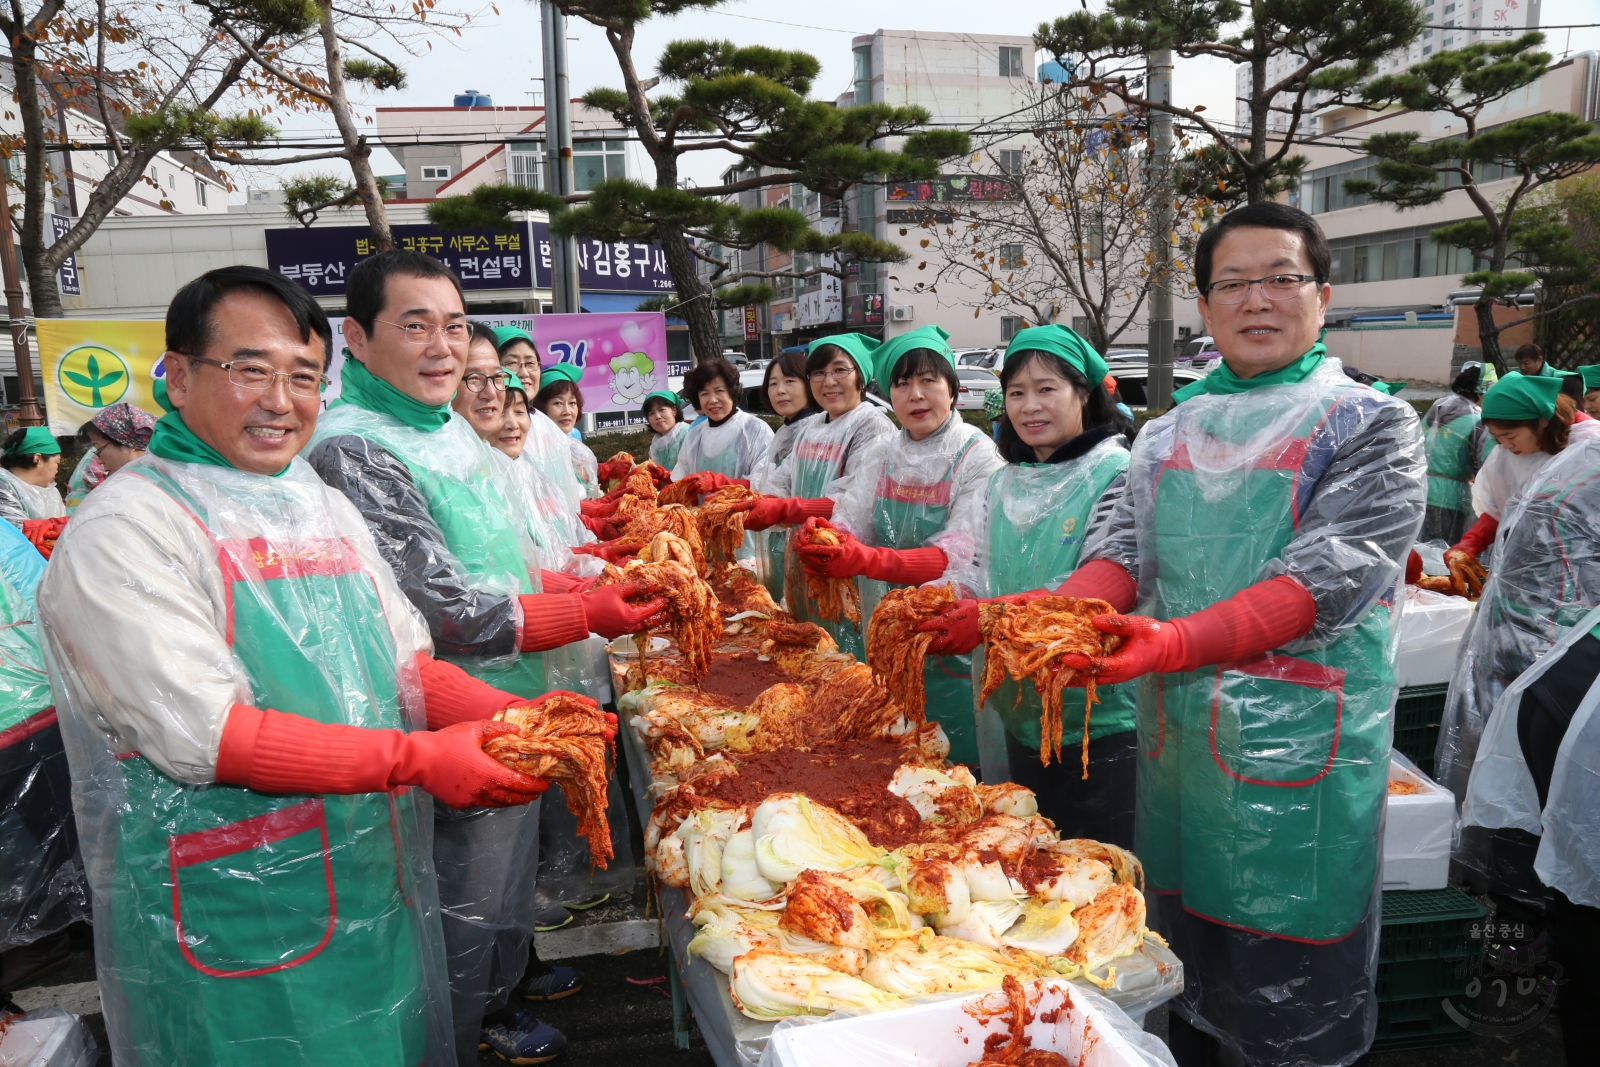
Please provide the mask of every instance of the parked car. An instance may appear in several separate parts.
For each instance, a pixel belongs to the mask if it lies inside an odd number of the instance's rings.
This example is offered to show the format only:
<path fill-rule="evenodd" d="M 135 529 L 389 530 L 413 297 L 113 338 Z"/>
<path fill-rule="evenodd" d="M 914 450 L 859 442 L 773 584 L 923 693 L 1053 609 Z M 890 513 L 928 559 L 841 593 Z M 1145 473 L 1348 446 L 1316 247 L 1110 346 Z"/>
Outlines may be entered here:
<path fill-rule="evenodd" d="M 1148 353 L 1146 349 L 1122 348 L 1109 350 L 1104 357 L 1108 365 L 1113 367 L 1127 365 L 1145 365 L 1148 361 Z"/>
<path fill-rule="evenodd" d="M 1004 352 L 1003 348 L 968 348 L 954 350 L 957 367 L 972 367 L 991 371 L 997 368 Z"/>
<path fill-rule="evenodd" d="M 1212 369 L 1221 358 L 1214 341 L 1211 336 L 1201 336 L 1188 342 L 1174 361 L 1176 366 L 1189 366 L 1198 369 Z"/>
<path fill-rule="evenodd" d="M 968 366 L 958 366 L 956 371 L 961 387 L 956 406 L 960 410 L 983 410 L 985 395 L 989 390 L 996 390 L 1000 388 L 1000 380 L 997 375 L 978 367 Z"/>
<path fill-rule="evenodd" d="M 1118 386 L 1118 398 L 1132 410 L 1141 410 L 1147 408 L 1148 367 L 1121 367 L 1112 371 Z M 1190 367 L 1173 367 L 1173 388 L 1177 389 L 1203 378 L 1206 372 Z"/>

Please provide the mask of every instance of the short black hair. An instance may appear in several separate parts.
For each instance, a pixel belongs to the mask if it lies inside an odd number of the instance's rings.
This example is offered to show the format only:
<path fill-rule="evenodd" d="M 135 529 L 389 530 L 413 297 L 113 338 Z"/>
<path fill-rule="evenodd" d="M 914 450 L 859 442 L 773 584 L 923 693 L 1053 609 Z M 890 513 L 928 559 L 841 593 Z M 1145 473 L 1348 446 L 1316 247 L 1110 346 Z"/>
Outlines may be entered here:
<path fill-rule="evenodd" d="M 8 451 L 0 453 L 0 466 L 7 470 L 28 470 L 46 461 L 42 454 L 29 452 L 14 453 L 9 450 L 20 445 L 27 431 L 28 427 L 22 427 L 14 430 L 5 437 L 2 447 Z"/>
<path fill-rule="evenodd" d="M 351 271 L 346 284 L 347 315 L 352 318 L 369 334 L 373 331 L 378 315 L 383 309 L 386 298 L 386 284 L 389 277 L 396 275 L 423 278 L 447 278 L 465 302 L 460 280 L 449 266 L 437 259 L 413 251 L 391 250 L 377 254 L 362 261 Z"/>
<path fill-rule="evenodd" d="M 643 403 L 641 413 L 644 418 L 648 419 L 656 407 L 667 407 L 673 412 L 675 423 L 682 422 L 682 414 L 680 404 L 669 401 L 663 397 L 651 395 L 647 397 Z"/>
<path fill-rule="evenodd" d="M 1530 342 L 1520 345 L 1514 352 L 1513 359 L 1519 362 L 1524 359 L 1539 359 L 1542 363 L 1544 356 L 1541 348 L 1537 343 Z"/>
<path fill-rule="evenodd" d="M 780 352 L 768 365 L 764 373 L 760 393 L 761 406 L 773 414 L 779 414 L 771 408 L 769 390 L 772 376 L 781 371 L 785 377 L 797 378 L 803 382 L 806 403 L 802 411 L 796 414 L 795 419 L 820 410 L 811 388 L 809 379 L 810 361 L 802 352 Z M 859 368 L 856 374 L 860 380 Z"/>
<path fill-rule="evenodd" d="M 1481 378 L 1482 368 L 1477 366 L 1463 368 L 1456 376 L 1451 384 L 1452 391 L 1457 394 L 1469 399 L 1475 399 L 1481 392 Z"/>
<path fill-rule="evenodd" d="M 858 390 L 864 394 L 867 388 L 867 378 L 861 370 L 860 366 L 848 352 L 839 345 L 826 344 L 818 346 L 805 360 L 803 377 L 809 378 L 809 374 L 823 370 L 830 365 L 836 356 L 842 355 L 856 368 L 856 383 Z"/>
<path fill-rule="evenodd" d="M 467 324 L 469 333 L 468 343 L 469 347 L 473 343 L 481 341 L 486 343 L 495 351 L 498 362 L 498 336 L 492 328 L 480 322 L 469 320 Z"/>
<path fill-rule="evenodd" d="M 940 377 L 949 389 L 953 404 L 959 398 L 960 381 L 950 360 L 933 349 L 923 347 L 907 350 L 891 370 L 890 381 L 891 386 L 901 384 L 915 377 L 930 373 Z"/>
<path fill-rule="evenodd" d="M 1195 255 L 1195 274 L 1198 290 L 1204 296 L 1211 282 L 1212 260 L 1216 246 L 1228 231 L 1241 227 L 1256 227 L 1291 231 L 1299 234 L 1313 274 L 1319 285 L 1327 282 L 1330 276 L 1332 257 L 1326 238 L 1316 221 L 1308 214 L 1298 208 L 1276 202 L 1264 201 L 1239 207 L 1227 213 L 1200 236 Z"/>
<path fill-rule="evenodd" d="M 1082 429 L 1086 431 L 1109 424 L 1131 441 L 1135 424 L 1118 409 L 1105 387 L 1104 381 L 1091 386 L 1086 376 L 1058 355 L 1040 350 L 1025 350 L 1017 353 L 1002 366 L 999 377 L 1003 396 L 1012 378 L 1035 361 L 1073 385 L 1083 399 Z M 1031 457 L 1031 446 L 1024 446 L 1003 412 L 996 421 L 999 427 L 998 445 L 1002 455 L 1011 460 L 1019 447 L 1026 448 Z"/>
<path fill-rule="evenodd" d="M 580 418 L 583 411 L 583 398 L 581 390 L 576 383 L 565 379 L 558 379 L 542 387 L 533 399 L 532 406 L 543 412 L 547 404 L 559 396 L 569 394 L 576 397 L 578 404 Z"/>
<path fill-rule="evenodd" d="M 332 329 L 326 314 L 311 295 L 280 273 L 256 266 L 235 265 L 208 271 L 181 287 L 169 303 L 165 323 L 165 344 L 167 350 L 193 357 L 203 356 L 215 335 L 213 316 L 217 303 L 234 291 L 255 291 L 276 299 L 288 309 L 295 319 L 302 341 L 309 341 L 313 332 L 323 340 L 325 370 L 331 361 Z"/>
<path fill-rule="evenodd" d="M 682 394 L 699 410 L 699 393 L 717 379 L 723 380 L 736 407 L 740 405 L 742 394 L 739 372 L 731 362 L 718 358 L 698 363 L 685 375 Z"/>

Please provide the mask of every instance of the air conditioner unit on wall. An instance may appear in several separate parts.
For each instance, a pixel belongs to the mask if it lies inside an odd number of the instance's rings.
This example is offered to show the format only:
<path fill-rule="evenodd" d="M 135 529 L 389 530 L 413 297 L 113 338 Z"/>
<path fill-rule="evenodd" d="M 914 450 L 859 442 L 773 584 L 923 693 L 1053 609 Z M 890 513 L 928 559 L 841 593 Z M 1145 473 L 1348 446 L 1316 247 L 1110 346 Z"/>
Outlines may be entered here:
<path fill-rule="evenodd" d="M 890 310 L 890 317 L 891 321 L 911 321 L 914 317 L 914 307 L 910 305 L 891 305 Z"/>

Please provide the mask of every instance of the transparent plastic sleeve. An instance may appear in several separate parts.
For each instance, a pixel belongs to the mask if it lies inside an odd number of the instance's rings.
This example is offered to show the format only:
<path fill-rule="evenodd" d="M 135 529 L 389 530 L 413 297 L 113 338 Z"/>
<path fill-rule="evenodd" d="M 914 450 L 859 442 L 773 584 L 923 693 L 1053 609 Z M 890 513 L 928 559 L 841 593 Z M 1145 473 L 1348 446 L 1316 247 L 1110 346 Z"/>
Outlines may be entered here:
<path fill-rule="evenodd" d="M 379 555 L 361 516 L 300 459 L 274 478 L 146 456 L 95 491 L 65 530 L 38 593 L 39 619 L 72 779 L 73 803 L 94 905 L 97 971 L 114 1060 L 151 1065 L 223 1062 L 265 1066 L 306 1057 L 400 1065 L 450 1063 L 449 1004 L 433 857 L 433 804 L 419 789 L 348 795 L 271 795 L 214 783 L 217 743 L 234 701 L 350 726 L 416 730 L 426 725 L 416 653 L 429 649 L 428 633 Z M 250 994 L 226 979 L 247 976 Z"/>
<path fill-rule="evenodd" d="M 592 449 L 583 442 L 568 435 L 566 439 L 568 449 L 576 476 L 583 489 L 585 498 L 592 499 L 600 496 L 604 493 L 599 484 L 598 471 L 599 461 Z"/>
<path fill-rule="evenodd" d="M 811 420 L 822 416 L 813 415 L 790 422 L 786 421 L 777 428 L 768 443 L 761 459 L 749 476 L 750 486 L 753 491 L 772 496 L 789 496 L 792 469 L 787 467 L 786 463 L 805 424 Z"/>
<path fill-rule="evenodd" d="M 774 432 L 763 420 L 740 409 L 719 426 L 712 426 L 709 421 L 693 423 L 685 437 L 672 473 L 673 479 L 678 480 L 689 474 L 705 471 L 720 473 L 731 478 L 749 479 L 763 459 Z"/>
<path fill-rule="evenodd" d="M 1438 782 L 1463 800 L 1486 722 L 1505 689 L 1588 615 L 1591 607 L 1600 601 L 1600 535 L 1600 441 L 1588 440 L 1573 444 L 1543 468 L 1538 477 L 1514 500 L 1499 528 L 1495 562 L 1456 661 L 1436 749 L 1435 772 Z"/>
<path fill-rule="evenodd" d="M 94 1037 L 80 1017 L 57 1007 L 48 1007 L 8 1016 L 0 1012 L 0 1063 L 8 1067 L 96 1067 L 99 1050 Z"/>
<path fill-rule="evenodd" d="M 553 421 L 541 411 L 530 406 L 529 411 L 530 424 L 523 458 L 533 462 L 567 498 L 570 511 L 575 514 L 587 494 L 577 475 L 567 443 L 570 439 Z"/>
<path fill-rule="evenodd" d="M 0 516 L 20 528 L 23 520 L 61 517 L 67 514 L 65 503 L 59 490 L 53 482 L 42 486 L 36 486 L 22 480 L 8 470 L 0 467 L 0 482 L 8 492 L 0 492 Z"/>
<path fill-rule="evenodd" d="M 829 1067 L 844 1063 L 910 1067 L 931 1063 L 955 1067 L 981 1059 L 991 1048 L 1007 1044 L 1011 1017 L 1006 997 L 999 992 L 930 998 L 927 1002 L 873 1015 L 842 1011 L 829 1016 L 786 1019 L 776 1025 L 758 1067 Z M 1147 1033 L 1114 1002 L 1083 986 L 1063 980 L 1042 979 L 1023 983 L 1030 1019 L 1023 1032 L 1029 1049 L 1056 1052 L 1080 1067 L 1175 1067 L 1173 1056 L 1159 1039 Z"/>
<path fill-rule="evenodd" d="M 624 796 L 614 773 L 608 784 L 607 811 L 614 856 L 605 870 L 593 866 L 587 841 L 579 835 L 576 821 L 561 797 L 559 784 L 553 784 L 547 793 L 541 830 L 541 854 L 538 882 L 538 895 L 541 903 L 577 902 L 607 894 L 617 900 L 629 899 L 637 875 Z"/>
<path fill-rule="evenodd" d="M 650 459 L 669 472 L 674 469 L 685 436 L 689 430 L 689 425 L 679 420 L 667 433 L 656 435 L 651 442 L 649 452 Z"/>

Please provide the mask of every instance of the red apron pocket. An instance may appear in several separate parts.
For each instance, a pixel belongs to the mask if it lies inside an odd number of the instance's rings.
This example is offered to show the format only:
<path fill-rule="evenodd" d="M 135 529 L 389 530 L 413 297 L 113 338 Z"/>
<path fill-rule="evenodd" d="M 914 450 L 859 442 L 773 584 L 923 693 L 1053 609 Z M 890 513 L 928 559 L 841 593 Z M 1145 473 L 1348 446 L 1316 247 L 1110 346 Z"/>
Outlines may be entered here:
<path fill-rule="evenodd" d="M 1314 784 L 1330 771 L 1337 752 L 1342 717 L 1344 671 L 1285 655 L 1268 654 L 1255 660 L 1219 667 L 1215 676 L 1210 722 L 1210 747 L 1215 762 L 1229 777 L 1252 785 L 1299 788 Z"/>

